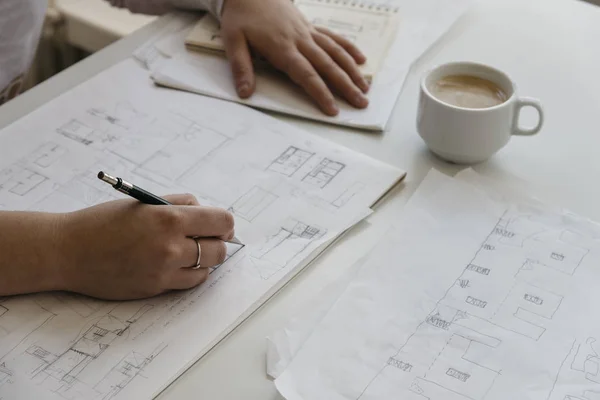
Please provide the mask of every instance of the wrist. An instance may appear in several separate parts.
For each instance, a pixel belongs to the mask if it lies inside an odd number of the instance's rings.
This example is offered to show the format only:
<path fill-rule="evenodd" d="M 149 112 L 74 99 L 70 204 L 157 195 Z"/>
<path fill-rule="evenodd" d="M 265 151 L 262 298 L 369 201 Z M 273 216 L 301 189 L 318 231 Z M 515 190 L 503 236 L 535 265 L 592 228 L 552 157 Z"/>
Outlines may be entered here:
<path fill-rule="evenodd" d="M 46 215 L 45 231 L 42 236 L 48 239 L 44 241 L 47 245 L 42 247 L 42 251 L 45 256 L 44 264 L 47 268 L 44 268 L 45 276 L 43 280 L 44 290 L 46 291 L 69 290 L 68 279 L 68 271 L 72 268 L 73 260 L 73 249 L 69 239 L 67 222 L 68 218 L 68 214 L 60 213 Z"/>
<path fill-rule="evenodd" d="M 53 290 L 72 291 L 77 291 L 74 282 L 76 280 L 75 273 L 79 270 L 84 267 L 85 258 L 84 254 L 86 250 L 80 246 L 82 233 L 78 231 L 77 212 L 69 213 L 53 214 L 51 223 L 49 225 L 52 231 L 50 235 L 53 239 L 52 260 L 50 264 L 52 265 L 52 278 L 50 283 L 54 286 Z"/>

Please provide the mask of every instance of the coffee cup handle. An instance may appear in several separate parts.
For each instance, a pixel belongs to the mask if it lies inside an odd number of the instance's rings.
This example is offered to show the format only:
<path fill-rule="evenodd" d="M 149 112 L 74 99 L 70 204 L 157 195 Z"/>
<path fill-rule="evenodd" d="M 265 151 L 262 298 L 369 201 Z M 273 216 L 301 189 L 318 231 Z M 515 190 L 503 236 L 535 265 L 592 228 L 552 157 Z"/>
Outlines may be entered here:
<path fill-rule="evenodd" d="M 537 134 L 541 129 L 543 125 L 544 121 L 544 114 L 543 109 L 541 104 L 538 100 L 531 98 L 520 98 L 516 100 L 515 109 L 512 132 L 513 135 L 527 136 Z M 538 125 L 532 128 L 528 128 L 524 129 L 519 127 L 519 121 L 522 108 L 526 107 L 528 106 L 532 107 L 537 110 L 538 114 Z"/>

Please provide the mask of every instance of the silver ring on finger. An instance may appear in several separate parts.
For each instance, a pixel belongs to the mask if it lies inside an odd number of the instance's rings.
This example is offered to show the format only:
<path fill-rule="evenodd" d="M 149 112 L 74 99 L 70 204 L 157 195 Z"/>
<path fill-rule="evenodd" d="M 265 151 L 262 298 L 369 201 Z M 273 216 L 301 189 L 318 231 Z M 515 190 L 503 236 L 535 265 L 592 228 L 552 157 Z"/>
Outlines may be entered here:
<path fill-rule="evenodd" d="M 201 246 L 198 238 L 193 238 L 193 239 L 197 245 L 198 253 L 196 264 L 191 268 L 195 270 L 201 268 L 200 262 L 202 250 L 201 251 Z"/>

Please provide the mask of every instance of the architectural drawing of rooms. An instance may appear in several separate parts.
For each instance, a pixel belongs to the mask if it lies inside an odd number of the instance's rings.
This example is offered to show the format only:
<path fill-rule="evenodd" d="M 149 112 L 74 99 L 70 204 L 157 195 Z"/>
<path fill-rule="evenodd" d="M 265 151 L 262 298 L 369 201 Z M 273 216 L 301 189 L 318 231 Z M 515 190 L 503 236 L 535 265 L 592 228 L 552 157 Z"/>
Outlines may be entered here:
<path fill-rule="evenodd" d="M 45 293 L 32 296 L 0 299 L 0 399 L 3 385 L 28 385 L 66 400 L 105 400 L 126 398 L 128 391 L 153 393 L 175 376 L 181 367 L 204 350 L 209 343 L 232 326 L 241 313 L 253 307 L 280 280 L 274 279 L 280 271 L 288 272 L 309 255 L 325 236 L 342 231 L 374 202 L 376 198 L 403 174 L 376 162 L 371 165 L 347 150 L 282 129 L 276 122 L 266 125 L 262 114 L 227 104 L 241 114 L 240 122 L 216 120 L 208 102 L 200 98 L 164 107 L 163 97 L 147 87 L 145 79 L 140 78 L 136 89 L 126 93 L 141 93 L 137 99 L 117 101 L 104 85 L 91 81 L 74 90 L 91 90 L 92 94 L 84 103 L 80 94 L 65 94 L 68 117 L 56 117 L 41 134 L 32 129 L 23 135 L 4 135 L 22 140 L 20 151 L 0 166 L 0 208 L 54 212 L 70 212 L 108 201 L 128 198 L 97 178 L 100 170 L 127 180 L 157 195 L 192 192 L 203 205 L 229 209 L 236 217 L 236 234 L 245 245 L 227 244 L 227 261 L 211 269 L 207 282 L 190 290 L 174 292 L 143 301 L 107 302 L 67 293 Z M 183 348 L 177 334 L 200 314 L 210 319 L 210 326 L 191 326 L 191 332 L 205 336 Z M 306 187 L 319 193 L 330 188 L 333 211 L 317 209 L 305 194 Z M 235 307 L 224 301 L 225 295 L 242 284 L 245 290 L 243 298 L 235 297 Z M 356 180 L 344 175 L 353 168 L 363 174 L 358 178 L 366 184 L 355 185 Z M 286 207 L 290 199 L 306 209 L 298 213 Z M 314 210 L 322 214 L 317 223 L 306 218 Z M 260 152 L 248 151 L 248 143 L 267 148 Z M 223 306 L 228 312 L 214 314 L 206 311 Z M 348 201 L 359 198 L 358 204 L 348 205 Z M 247 243 L 240 232 L 251 238 Z"/>
<path fill-rule="evenodd" d="M 554 291 L 551 285 L 572 278 L 590 250 L 578 246 L 568 239 L 573 233 L 566 230 L 550 232 L 541 224 L 525 215 L 504 216 L 494 228 L 460 275 L 424 321 L 418 326 L 405 343 L 395 354 L 391 354 L 386 364 L 359 396 L 361 400 L 375 398 L 393 387 L 399 398 L 411 400 L 484 400 L 493 389 L 495 383 L 503 374 L 503 355 L 516 341 L 530 347 L 541 346 L 553 318 L 560 309 L 564 299 L 563 295 Z M 568 374 L 574 374 L 589 380 L 600 393 L 598 346 L 595 339 L 591 338 L 569 353 L 570 367 L 556 365 L 557 380 Z M 592 394 L 566 393 L 560 396 L 552 391 L 552 382 L 548 382 L 547 400 L 597 400 Z M 561 351 L 557 346 L 546 351 Z M 548 282 L 546 287 L 539 282 Z"/>

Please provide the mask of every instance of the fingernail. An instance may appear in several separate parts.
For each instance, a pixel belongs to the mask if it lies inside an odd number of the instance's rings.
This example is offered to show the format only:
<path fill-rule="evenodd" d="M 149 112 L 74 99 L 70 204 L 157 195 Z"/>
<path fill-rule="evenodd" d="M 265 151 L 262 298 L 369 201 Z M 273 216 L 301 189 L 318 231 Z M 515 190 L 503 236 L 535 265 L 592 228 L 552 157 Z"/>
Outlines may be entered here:
<path fill-rule="evenodd" d="M 355 104 L 360 107 L 365 107 L 369 104 L 368 99 L 361 94 L 357 94 L 355 98 Z"/>
<path fill-rule="evenodd" d="M 367 80 L 364 78 L 362 78 L 361 81 L 361 89 L 362 89 L 364 93 L 368 92 L 369 88 L 369 84 Z"/>
<path fill-rule="evenodd" d="M 250 86 L 248 83 L 244 82 L 244 83 L 239 84 L 237 89 L 238 91 L 238 95 L 242 97 L 247 97 L 249 94 Z"/>
<path fill-rule="evenodd" d="M 329 102 L 328 106 L 329 112 L 333 115 L 337 115 L 339 111 L 339 109 L 336 103 L 333 100 Z"/>

